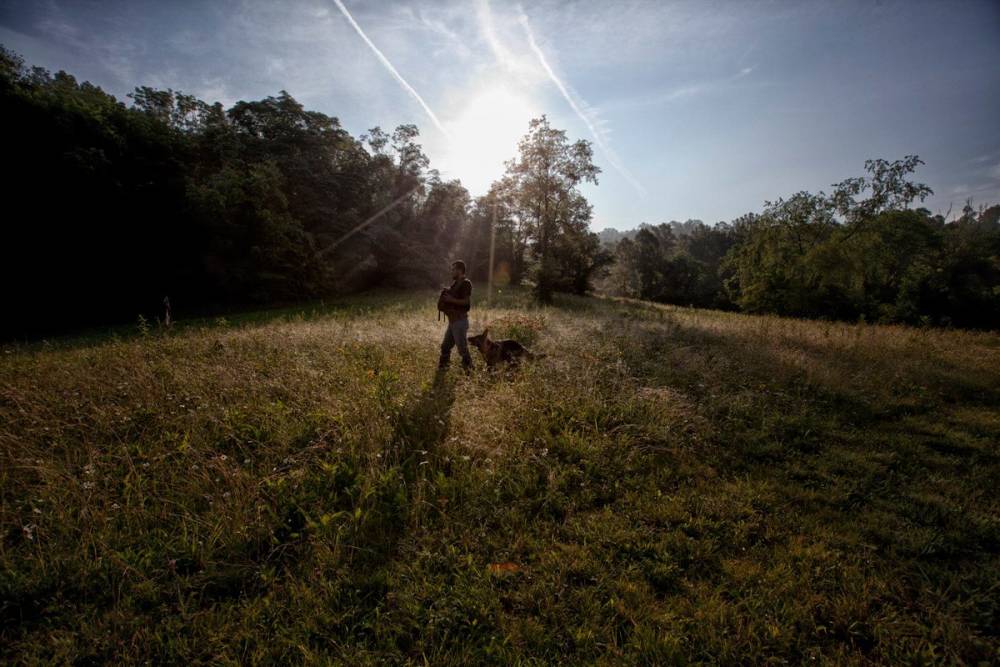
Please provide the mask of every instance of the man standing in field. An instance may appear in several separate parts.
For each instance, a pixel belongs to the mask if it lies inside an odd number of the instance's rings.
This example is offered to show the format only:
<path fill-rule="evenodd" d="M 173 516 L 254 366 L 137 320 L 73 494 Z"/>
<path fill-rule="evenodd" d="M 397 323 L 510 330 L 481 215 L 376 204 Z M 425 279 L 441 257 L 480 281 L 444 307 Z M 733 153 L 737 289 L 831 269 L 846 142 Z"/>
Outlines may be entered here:
<path fill-rule="evenodd" d="M 438 303 L 439 310 L 445 313 L 448 323 L 441 346 L 441 354 L 438 369 L 448 368 L 452 348 L 457 344 L 463 367 L 468 372 L 472 367 L 472 361 L 468 347 L 467 335 L 469 326 L 468 315 L 471 305 L 472 282 L 466 278 L 466 264 L 459 259 L 451 264 L 453 282 L 451 286 L 442 288 Z"/>

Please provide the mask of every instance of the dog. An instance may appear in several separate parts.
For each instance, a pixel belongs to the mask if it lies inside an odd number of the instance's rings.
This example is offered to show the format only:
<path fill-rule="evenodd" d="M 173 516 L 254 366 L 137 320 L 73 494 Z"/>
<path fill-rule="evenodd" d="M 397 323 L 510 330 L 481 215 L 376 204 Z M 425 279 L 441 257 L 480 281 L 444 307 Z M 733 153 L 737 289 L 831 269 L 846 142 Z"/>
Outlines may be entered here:
<path fill-rule="evenodd" d="M 516 341 L 508 339 L 496 341 L 491 340 L 488 335 L 489 330 L 488 326 L 481 334 L 467 338 L 469 344 L 476 347 L 482 355 L 486 363 L 488 369 L 492 369 L 500 362 L 505 362 L 512 365 L 517 365 L 522 357 L 531 360 L 543 357 L 544 355 L 535 354 Z"/>

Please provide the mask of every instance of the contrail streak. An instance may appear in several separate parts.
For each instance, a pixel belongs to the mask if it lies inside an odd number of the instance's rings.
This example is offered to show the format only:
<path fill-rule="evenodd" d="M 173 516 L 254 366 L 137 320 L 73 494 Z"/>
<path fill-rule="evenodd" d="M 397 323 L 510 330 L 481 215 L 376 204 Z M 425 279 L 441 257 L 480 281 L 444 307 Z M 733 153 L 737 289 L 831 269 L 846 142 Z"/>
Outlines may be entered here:
<path fill-rule="evenodd" d="M 642 195 L 646 196 L 646 190 L 631 174 L 620 161 L 618 157 L 605 140 L 603 134 L 595 125 L 589 116 L 576 101 L 573 96 L 548 63 L 543 52 L 537 44 L 530 26 L 527 15 L 521 12 L 519 20 L 524 29 L 530 46 L 548 76 L 572 109 L 584 123 L 594 138 L 595 142 L 615 169 Z"/>
<path fill-rule="evenodd" d="M 449 136 L 447 132 L 432 110 L 412 86 L 403 78 L 386 57 L 373 43 L 354 19 L 341 0 L 332 0 L 357 33 L 375 54 L 380 61 L 398 82 L 420 105 L 436 126 L 445 136 Z"/>
<path fill-rule="evenodd" d="M 477 11 L 477 15 L 480 27 L 494 55 L 500 64 L 509 69 L 512 69 L 512 59 L 510 53 L 503 45 L 497 37 L 493 23 L 491 11 L 489 5 L 489 0 L 480 0 Z"/>

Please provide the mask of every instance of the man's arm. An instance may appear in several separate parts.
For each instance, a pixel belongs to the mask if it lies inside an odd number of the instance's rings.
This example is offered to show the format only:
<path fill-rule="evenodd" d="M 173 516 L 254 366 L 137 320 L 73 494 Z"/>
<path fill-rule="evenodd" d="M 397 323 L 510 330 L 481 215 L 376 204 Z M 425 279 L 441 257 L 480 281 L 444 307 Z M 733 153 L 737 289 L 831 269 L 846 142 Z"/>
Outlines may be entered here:
<path fill-rule="evenodd" d="M 462 296 L 460 297 L 454 297 L 449 294 L 444 294 L 444 300 L 446 304 L 463 307 L 470 305 L 471 289 L 471 283 L 464 283 L 461 290 Z"/>
<path fill-rule="evenodd" d="M 460 299 L 449 295 L 445 295 L 443 299 L 444 302 L 449 305 L 460 306 L 466 306 L 470 305 L 470 297 L 468 296 L 464 297 Z"/>

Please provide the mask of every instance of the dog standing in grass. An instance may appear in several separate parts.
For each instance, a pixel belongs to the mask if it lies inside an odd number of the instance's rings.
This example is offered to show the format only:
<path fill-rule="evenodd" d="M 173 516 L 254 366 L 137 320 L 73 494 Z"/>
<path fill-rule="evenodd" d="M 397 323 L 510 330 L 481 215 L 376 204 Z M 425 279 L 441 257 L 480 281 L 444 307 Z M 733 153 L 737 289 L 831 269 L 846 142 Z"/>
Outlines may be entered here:
<path fill-rule="evenodd" d="M 480 335 L 468 337 L 468 342 L 478 349 L 481 353 L 489 370 L 494 370 L 497 364 L 502 362 L 516 366 L 522 358 L 531 360 L 543 357 L 532 352 L 515 340 L 507 339 L 495 341 L 489 338 L 489 328 L 487 327 Z"/>
<path fill-rule="evenodd" d="M 452 348 L 457 345 L 464 370 L 469 371 L 472 367 L 472 360 L 469 352 L 467 339 L 468 327 L 468 313 L 471 307 L 472 282 L 466 277 L 466 264 L 461 260 L 456 260 L 451 265 L 453 284 L 449 287 L 443 287 L 438 300 L 438 309 L 446 314 L 448 325 L 440 349 L 439 370 L 448 368 Z"/>

